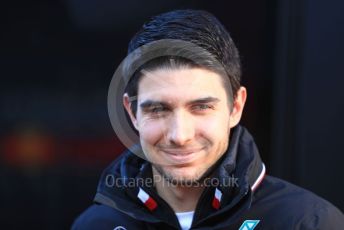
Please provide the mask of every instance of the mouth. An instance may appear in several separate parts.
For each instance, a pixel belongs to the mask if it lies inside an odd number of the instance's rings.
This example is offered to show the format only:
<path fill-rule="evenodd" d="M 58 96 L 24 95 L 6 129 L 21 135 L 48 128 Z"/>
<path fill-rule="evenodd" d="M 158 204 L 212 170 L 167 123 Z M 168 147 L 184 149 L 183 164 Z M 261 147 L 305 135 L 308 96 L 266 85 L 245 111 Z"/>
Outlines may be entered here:
<path fill-rule="evenodd" d="M 170 163 L 177 165 L 182 165 L 190 163 L 196 160 L 196 159 L 199 155 L 199 152 L 204 149 L 202 148 L 195 148 L 191 149 L 163 149 L 162 151 L 163 153 Z"/>

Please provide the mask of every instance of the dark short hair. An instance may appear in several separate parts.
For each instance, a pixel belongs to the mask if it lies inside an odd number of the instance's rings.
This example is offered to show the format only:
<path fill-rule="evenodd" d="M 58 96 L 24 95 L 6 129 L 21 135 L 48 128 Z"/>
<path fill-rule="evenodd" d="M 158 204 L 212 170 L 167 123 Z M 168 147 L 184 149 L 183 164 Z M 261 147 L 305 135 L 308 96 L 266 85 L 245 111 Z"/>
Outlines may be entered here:
<path fill-rule="evenodd" d="M 219 22 L 217 18 L 208 12 L 201 10 L 175 10 L 155 16 L 151 20 L 144 24 L 140 30 L 136 33 L 129 43 L 128 54 L 140 47 L 159 40 L 166 39 L 176 39 L 192 43 L 202 48 L 213 56 L 214 60 L 222 65 L 226 76 L 221 76 L 229 79 L 232 95 L 234 99 L 240 86 L 241 74 L 241 67 L 239 53 L 230 35 L 223 25 Z M 141 66 L 133 75 L 130 79 L 126 87 L 125 91 L 131 97 L 137 96 L 138 86 L 139 80 L 142 75 L 141 71 L 143 68 L 148 71 L 160 68 L 171 67 L 170 59 L 172 58 L 176 61 L 174 67 L 201 67 L 216 72 L 211 64 L 200 65 L 182 57 L 176 57 L 166 56 L 153 59 Z M 133 114 L 136 114 L 137 108 L 137 101 L 133 101 L 131 107 Z"/>

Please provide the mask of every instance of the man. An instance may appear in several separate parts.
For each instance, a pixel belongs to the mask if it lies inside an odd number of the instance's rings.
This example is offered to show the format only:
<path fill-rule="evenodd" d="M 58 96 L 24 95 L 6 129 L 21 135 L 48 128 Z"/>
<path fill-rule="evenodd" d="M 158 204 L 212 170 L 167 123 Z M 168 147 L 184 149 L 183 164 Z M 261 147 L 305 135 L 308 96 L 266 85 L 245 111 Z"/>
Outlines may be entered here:
<path fill-rule="evenodd" d="M 303 189 L 282 180 L 265 175 L 265 167 L 261 160 L 253 139 L 246 129 L 238 125 L 243 111 L 246 99 L 246 89 L 240 85 L 241 70 L 238 51 L 228 33 L 218 20 L 208 12 L 192 10 L 178 10 L 157 16 L 143 26 L 129 44 L 129 54 L 135 53 L 126 62 L 122 71 L 129 75 L 128 83 L 123 94 L 123 105 L 139 137 L 140 144 L 121 156 L 105 170 L 100 180 L 94 204 L 77 219 L 73 225 L 72 229 L 259 229 L 341 229 L 344 224 L 343 214 L 330 203 Z"/>

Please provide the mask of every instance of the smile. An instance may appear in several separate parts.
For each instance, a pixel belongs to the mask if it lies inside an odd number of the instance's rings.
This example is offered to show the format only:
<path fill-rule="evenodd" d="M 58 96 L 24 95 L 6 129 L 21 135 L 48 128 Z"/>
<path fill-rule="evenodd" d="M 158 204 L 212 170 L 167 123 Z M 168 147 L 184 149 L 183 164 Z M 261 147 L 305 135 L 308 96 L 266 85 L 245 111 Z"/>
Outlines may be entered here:
<path fill-rule="evenodd" d="M 199 152 L 204 149 L 202 148 L 199 148 L 195 149 L 163 149 L 162 151 L 167 159 L 172 163 L 175 164 L 183 164 L 190 163 L 196 159 L 199 155 Z"/>

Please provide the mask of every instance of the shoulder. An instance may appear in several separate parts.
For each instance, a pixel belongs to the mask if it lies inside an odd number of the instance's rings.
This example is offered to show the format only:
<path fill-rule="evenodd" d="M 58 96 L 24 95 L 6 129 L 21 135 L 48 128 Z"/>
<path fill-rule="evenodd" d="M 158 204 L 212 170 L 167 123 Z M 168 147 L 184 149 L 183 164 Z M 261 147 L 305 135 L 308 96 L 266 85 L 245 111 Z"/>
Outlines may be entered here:
<path fill-rule="evenodd" d="M 116 227 L 120 227 L 117 229 L 140 229 L 140 225 L 141 223 L 137 221 L 125 214 L 105 205 L 98 204 L 94 204 L 87 209 L 77 217 L 72 226 L 71 230 L 80 230 L 78 229 L 87 230 L 91 230 L 95 229 L 99 230 L 106 229 L 116 229 Z"/>
<path fill-rule="evenodd" d="M 258 212 L 263 210 L 264 216 L 269 223 L 272 224 L 284 226 L 292 226 L 293 229 L 336 229 L 340 226 L 344 226 L 344 216 L 342 212 L 333 205 L 324 199 L 307 190 L 283 180 L 270 176 L 266 176 L 261 185 L 254 194 L 254 201 L 253 205 Z"/>
<path fill-rule="evenodd" d="M 333 205 L 324 199 L 318 196 L 312 192 L 284 180 L 274 177 L 270 176 L 266 176 L 261 185 L 262 189 L 257 189 L 255 196 L 259 199 L 268 199 L 270 202 L 278 204 L 279 203 L 285 204 L 287 206 L 293 206 L 297 205 L 297 207 L 303 206 L 306 208 L 319 208 L 334 207 Z"/>

